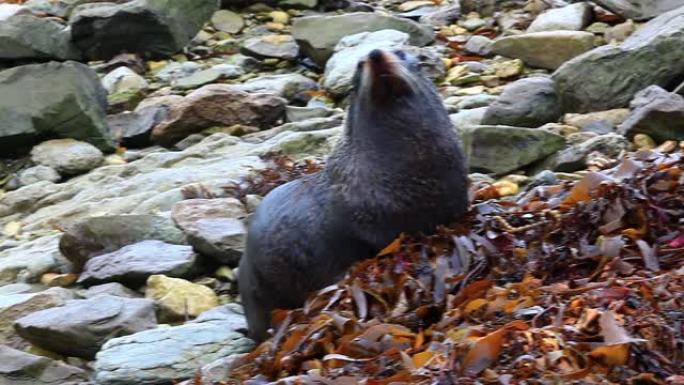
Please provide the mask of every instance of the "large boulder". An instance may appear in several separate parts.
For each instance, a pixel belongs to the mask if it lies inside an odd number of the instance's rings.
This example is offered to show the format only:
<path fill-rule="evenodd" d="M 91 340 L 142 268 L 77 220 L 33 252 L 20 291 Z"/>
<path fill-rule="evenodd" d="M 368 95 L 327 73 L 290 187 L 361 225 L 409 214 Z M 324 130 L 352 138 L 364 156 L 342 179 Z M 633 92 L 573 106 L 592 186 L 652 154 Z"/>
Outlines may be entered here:
<path fill-rule="evenodd" d="M 561 136 L 542 130 L 526 128 L 503 126 L 490 126 L 480 125 L 463 127 L 460 131 L 465 151 L 471 171 L 476 172 L 493 173 L 499 175 L 511 172 L 543 159 L 561 149 L 565 146 L 565 139 Z"/>
<path fill-rule="evenodd" d="M 482 120 L 483 125 L 503 125 L 535 128 L 547 123 L 557 121 L 562 113 L 559 97 L 553 80 L 547 77 L 532 77 L 518 80 L 506 86 L 500 97 L 489 106 Z"/>
<path fill-rule="evenodd" d="M 84 370 L 52 359 L 47 357 L 34 355 L 11 348 L 7 346 L 0 345 L 0 377 L 0 384 L 23 385 L 77 385 L 85 383 L 88 379 L 88 375 Z"/>
<path fill-rule="evenodd" d="M 676 140 L 680 141 L 684 139 L 684 97 L 675 93 L 671 93 L 657 86 L 651 86 L 636 94 L 630 105 L 633 110 L 626 120 L 618 127 L 618 131 L 622 134 L 631 138 L 637 134 L 646 134 L 657 141 Z"/>
<path fill-rule="evenodd" d="M 20 66 L 0 72 L 0 152 L 6 153 L 26 149 L 41 138 L 53 136 L 77 139 L 89 142 L 104 151 L 112 151 L 115 147 L 105 122 L 106 92 L 102 87 L 96 73 L 84 64 L 68 61 L 63 63 L 53 62 Z"/>
<path fill-rule="evenodd" d="M 85 5 L 75 9 L 70 19 L 72 31 L 72 39 L 77 46 L 81 48 L 88 59 L 94 60 L 111 58 L 122 52 L 136 53 L 153 57 L 168 57 L 178 52 L 192 39 L 218 8 L 218 2 L 214 0 L 134 0 L 122 4 L 106 3 Z"/>
<path fill-rule="evenodd" d="M 682 6 L 681 0 L 595 0 L 596 3 L 627 19 L 644 20 L 650 19 L 661 14 Z"/>
<path fill-rule="evenodd" d="M 187 324 L 179 326 L 154 329 L 110 340 L 96 356 L 94 380 L 99 385 L 127 385 L 131 384 L 148 385 L 164 385 L 191 378 L 200 367 L 216 360 L 252 350 L 254 342 L 234 330 L 234 322 L 221 320 Z"/>
<path fill-rule="evenodd" d="M 87 261 L 79 278 L 78 282 L 88 286 L 95 284 L 110 282 L 119 282 L 131 287 L 138 287 L 145 283 L 148 277 L 155 274 L 163 274 L 174 277 L 188 277 L 197 272 L 199 263 L 198 258 L 190 246 L 168 244 L 160 241 L 149 240 L 126 246 L 116 251 L 91 258 Z"/>
<path fill-rule="evenodd" d="M 31 14 L 18 13 L 0 22 L 0 60 L 33 59 L 79 60 L 81 56 L 80 52 L 70 40 L 70 31 L 63 25 L 51 19 L 38 17 Z"/>
<path fill-rule="evenodd" d="M 594 35 L 588 32 L 560 30 L 528 33 L 503 37 L 495 40 L 491 47 L 492 52 L 503 56 L 520 59 L 528 65 L 552 70 L 557 68 L 567 61 L 594 48 Z"/>
<path fill-rule="evenodd" d="M 333 53 L 336 45 L 343 37 L 363 32 L 371 32 L 389 29 L 397 30 L 409 34 L 411 45 L 422 46 L 428 44 L 434 40 L 434 33 L 431 28 L 408 19 L 380 14 L 359 12 L 332 16 L 309 16 L 295 19 L 293 25 L 293 35 L 299 44 L 302 52 L 311 58 L 320 65 L 324 65 Z"/>
<path fill-rule="evenodd" d="M 90 299 L 69 301 L 63 306 L 47 309 L 30 314 L 17 320 L 14 326 L 18 334 L 35 345 L 66 356 L 80 357 L 89 359 L 93 358 L 107 340 L 156 327 L 156 320 L 154 302 L 146 299 L 132 299 L 106 295 L 102 295 Z"/>
<path fill-rule="evenodd" d="M 662 87 L 675 87 L 684 77 L 684 6 L 661 15 L 647 23 L 619 46 L 609 45 L 596 48 L 567 62 L 554 73 L 553 77 L 557 82 L 565 112 L 585 112 L 626 107 L 637 92 L 651 85 L 658 85 Z"/>
<path fill-rule="evenodd" d="M 168 117 L 153 129 L 152 136 L 153 140 L 163 145 L 171 145 L 191 134 L 213 126 L 229 126 L 240 124 L 266 128 L 284 116 L 286 100 L 275 95 L 257 93 L 253 94 L 238 90 L 230 85 L 220 84 L 211 84 L 203 87 L 189 94 L 181 101 L 171 106 Z"/>

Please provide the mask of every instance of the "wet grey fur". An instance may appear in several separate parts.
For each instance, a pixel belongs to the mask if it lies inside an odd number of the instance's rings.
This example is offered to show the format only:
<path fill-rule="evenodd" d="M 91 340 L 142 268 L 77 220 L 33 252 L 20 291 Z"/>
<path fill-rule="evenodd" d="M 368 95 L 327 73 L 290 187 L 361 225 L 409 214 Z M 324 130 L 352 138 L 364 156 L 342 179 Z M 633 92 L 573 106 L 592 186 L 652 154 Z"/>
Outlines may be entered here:
<path fill-rule="evenodd" d="M 258 340 L 265 338 L 270 324 L 270 311 L 276 308 L 299 308 L 311 292 L 331 284 L 340 279 L 354 262 L 373 256 L 401 233 L 430 233 L 437 225 L 452 223 L 467 210 L 467 180 L 464 156 L 446 111 L 431 82 L 421 75 L 416 62 L 400 53 L 402 57 L 400 71 L 412 86 L 412 91 L 401 95 L 369 92 L 371 87 L 361 74 L 363 66 L 359 66 L 343 139 L 330 157 L 324 170 L 278 187 L 267 195 L 258 208 L 250 223 L 246 250 L 239 267 L 239 288 L 249 327 L 250 336 Z"/>

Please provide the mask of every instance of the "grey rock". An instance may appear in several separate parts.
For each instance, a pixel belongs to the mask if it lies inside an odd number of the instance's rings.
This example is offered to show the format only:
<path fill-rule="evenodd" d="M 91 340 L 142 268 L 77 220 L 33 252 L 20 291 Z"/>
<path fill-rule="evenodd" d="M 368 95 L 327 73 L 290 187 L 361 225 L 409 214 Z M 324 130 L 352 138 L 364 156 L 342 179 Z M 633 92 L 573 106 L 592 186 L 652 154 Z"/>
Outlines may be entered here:
<path fill-rule="evenodd" d="M 564 115 L 563 119 L 563 123 L 572 126 L 577 127 L 582 131 L 594 132 L 599 134 L 603 134 L 615 132 L 616 128 L 626 120 L 630 112 L 627 108 L 621 108 L 619 109 L 615 109 L 603 111 L 599 111 L 582 114 L 569 113 Z"/>
<path fill-rule="evenodd" d="M 24 170 L 19 173 L 19 180 L 22 185 L 25 186 L 43 181 L 53 182 L 58 182 L 61 178 L 61 177 L 54 168 L 47 166 L 42 165 L 38 165 Z"/>
<path fill-rule="evenodd" d="M 486 94 L 478 94 L 480 95 L 475 95 L 463 97 L 455 106 L 460 110 L 475 109 L 473 108 L 487 107 L 497 100 L 498 96 Z"/>
<path fill-rule="evenodd" d="M 27 147 L 41 138 L 53 136 L 83 140 L 92 144 L 104 151 L 114 150 L 114 143 L 107 129 L 105 121 L 106 92 L 102 87 L 94 71 L 82 64 L 74 62 L 50 63 L 19 66 L 0 72 L 0 151 L 6 153 Z"/>
<path fill-rule="evenodd" d="M 226 322 L 229 329 L 235 331 L 247 330 L 246 320 L 242 306 L 236 303 L 228 304 L 213 308 L 202 313 L 195 319 L 188 322 L 193 323 L 200 323 L 212 321 L 217 321 Z"/>
<path fill-rule="evenodd" d="M 637 92 L 651 85 L 657 85 L 664 87 L 680 82 L 684 77 L 684 40 L 684 7 L 663 14 L 650 21 L 628 38 L 620 46 L 610 45 L 596 48 L 567 62 L 553 74 L 560 91 L 565 112 L 585 112 L 625 107 Z"/>
<path fill-rule="evenodd" d="M 289 35 L 266 35 L 247 39 L 243 44 L 241 48 L 242 53 L 259 58 L 274 58 L 288 60 L 294 60 L 299 54 L 299 47 L 293 37 Z"/>
<path fill-rule="evenodd" d="M 520 59 L 530 66 L 548 69 L 556 69 L 569 60 L 594 48 L 594 35 L 588 32 L 576 31 L 548 31 L 544 32 L 535 32 L 503 37 L 494 41 L 491 48 L 494 53 L 503 56 Z"/>
<path fill-rule="evenodd" d="M 53 20 L 38 17 L 31 14 L 18 13 L 4 20 L 0 24 L 0 60 L 33 59 L 80 60 L 81 52 L 70 42 L 70 31 L 62 25 Z"/>
<path fill-rule="evenodd" d="M 196 72 L 201 70 L 201 65 L 193 61 L 183 62 L 184 63 L 176 62 L 172 62 L 167 65 L 155 74 L 155 78 L 156 78 L 162 81 L 168 82 L 189 76 Z"/>
<path fill-rule="evenodd" d="M 485 26 L 487 23 L 485 20 L 479 17 L 468 17 L 458 23 L 458 24 L 469 31 L 474 31 L 480 28 Z"/>
<path fill-rule="evenodd" d="M 426 14 L 420 17 L 419 21 L 420 23 L 438 27 L 446 26 L 454 23 L 460 17 L 461 13 L 460 4 L 456 3 L 454 4 L 447 4 L 443 6 L 432 9 Z"/>
<path fill-rule="evenodd" d="M 300 74 L 292 73 L 291 74 L 269 75 L 260 76 L 249 80 L 244 83 L 232 86 L 235 89 L 250 93 L 268 93 L 276 95 L 286 99 L 291 102 L 305 102 L 309 100 L 308 92 L 320 89 L 318 84 L 311 79 Z"/>
<path fill-rule="evenodd" d="M 231 322 L 210 321 L 199 323 L 191 323 L 179 326 L 154 329 L 110 340 L 96 356 L 94 381 L 99 385 L 127 385 L 133 383 L 143 385 L 160 385 L 190 378 L 194 375 L 197 369 L 216 360 L 252 350 L 254 343 L 243 335 L 231 330 Z"/>
<path fill-rule="evenodd" d="M 203 87 L 187 95 L 182 101 L 171 106 L 168 117 L 154 128 L 151 136 L 155 142 L 165 145 L 171 145 L 189 135 L 213 126 L 231 126 L 237 124 L 262 127 L 267 127 L 284 116 L 286 100 L 275 95 L 258 93 L 252 94 L 241 91 L 230 85 L 218 84 L 211 84 Z"/>
<path fill-rule="evenodd" d="M 193 89 L 197 88 L 206 84 L 213 83 L 221 77 L 221 73 L 219 71 L 212 69 L 207 69 L 195 72 L 191 75 L 176 80 L 172 82 L 172 86 L 176 88 L 185 89 Z"/>
<path fill-rule="evenodd" d="M 35 239 L 31 241 L 25 242 L 18 246 L 0 252 L 0 283 L 5 284 L 19 281 L 24 282 L 37 282 L 42 274 L 68 268 L 68 262 L 62 258 L 58 248 L 59 235 L 55 234 Z M 32 185 L 37 187 L 40 183 Z"/>
<path fill-rule="evenodd" d="M 117 282 L 108 283 L 92 286 L 87 289 L 82 290 L 78 292 L 78 295 L 82 297 L 87 299 L 96 297 L 104 295 L 121 297 L 128 298 L 139 298 L 143 295 L 134 291 Z"/>
<path fill-rule="evenodd" d="M 469 38 L 464 47 L 464 50 L 467 52 L 482 56 L 489 56 L 491 53 L 491 49 L 493 42 L 492 40 L 484 36 L 478 35 L 474 35 Z"/>
<path fill-rule="evenodd" d="M 450 119 L 455 128 L 459 130 L 465 127 L 476 125 L 480 125 L 485 114 L 487 110 L 487 107 L 478 107 L 480 108 L 465 109 L 456 113 L 450 115 Z"/>
<path fill-rule="evenodd" d="M 592 15 L 592 11 L 591 6 L 587 3 L 580 2 L 559 8 L 548 10 L 538 16 L 528 28 L 526 32 L 536 32 L 560 30 L 566 30 L 579 31 L 584 29 L 590 22 Z"/>
<path fill-rule="evenodd" d="M 336 111 L 333 109 L 325 107 L 309 107 L 287 106 L 286 109 L 286 117 L 288 122 L 298 122 L 308 120 L 314 118 L 324 118 L 333 115 Z"/>
<path fill-rule="evenodd" d="M 112 58 L 122 52 L 135 53 L 157 57 L 168 57 L 181 50 L 197 33 L 218 9 L 218 2 L 213 0 L 133 0 L 122 4 L 104 3 L 77 8 L 69 20 L 72 32 L 72 41 L 82 49 L 88 59 L 95 60 Z"/>
<path fill-rule="evenodd" d="M 643 90 L 636 94 L 630 105 L 632 111 L 625 121 L 618 128 L 618 133 L 622 134 L 630 138 L 637 134 L 646 134 L 658 142 L 669 140 L 684 140 L 684 96 L 672 93 L 654 85 Z"/>
<path fill-rule="evenodd" d="M 108 216 L 88 217 L 65 225 L 65 230 L 59 242 L 59 249 L 64 256 L 72 262 L 76 271 L 80 271 L 88 259 L 95 256 L 112 252 L 120 249 L 125 246 L 147 240 L 156 240 L 179 245 L 186 244 L 186 237 L 174 224 L 169 218 L 153 215 L 110 215 Z"/>
<path fill-rule="evenodd" d="M 478 172 L 491 173 L 499 175 L 509 173 L 543 159 L 562 149 L 565 145 L 565 139 L 561 136 L 546 131 L 527 128 L 500 126 L 467 126 L 460 130 L 461 136 L 471 172 Z"/>
<path fill-rule="evenodd" d="M 4 3 L 0 5 L 0 21 L 6 20 L 15 15 L 28 13 L 28 8 L 23 5 L 17 4 L 8 4 Z"/>
<path fill-rule="evenodd" d="M 341 39 L 334 49 L 334 53 L 326 63 L 323 86 L 326 90 L 334 95 L 344 95 L 348 93 L 352 86 L 352 79 L 358 62 L 370 52 L 375 49 L 392 49 L 402 47 L 410 41 L 410 37 L 408 34 L 394 30 L 381 30 L 373 32 L 365 32 L 347 36 Z"/>
<path fill-rule="evenodd" d="M 79 141 L 72 139 L 55 139 L 40 143 L 31 150 L 31 157 L 32 161 L 40 165 L 52 167 L 58 172 L 63 175 L 71 175 L 83 173 L 91 170 L 99 166 L 104 160 L 103 153 L 96 147 L 88 143 Z"/>
<path fill-rule="evenodd" d="M 190 277 L 199 270 L 199 259 L 190 246 L 176 245 L 154 240 L 148 240 L 125 246 L 116 251 L 90 258 L 85 264 L 78 282 L 88 286 L 101 283 L 112 282 L 120 282 L 129 287 L 140 287 L 150 275 L 161 274 L 171 277 Z"/>
<path fill-rule="evenodd" d="M 34 13 L 40 14 L 42 13 L 62 18 L 68 20 L 71 13 L 77 6 L 90 2 L 103 2 L 106 0 L 29 0 L 24 3 L 25 7 L 29 9 Z M 112 1 L 113 2 L 122 2 L 122 0 Z"/>
<path fill-rule="evenodd" d="M 127 111 L 107 116 L 107 123 L 114 137 L 117 138 L 121 145 L 127 148 L 137 148 L 146 147 L 151 144 L 151 133 L 154 127 L 166 118 L 168 111 L 168 106 L 150 106 L 138 108 L 134 111 Z"/>
<path fill-rule="evenodd" d="M 483 16 L 492 16 L 496 10 L 496 6 L 497 0 L 459 0 L 459 2 L 461 9 L 464 14 L 475 12 Z"/>
<path fill-rule="evenodd" d="M 409 34 L 410 38 L 409 43 L 416 46 L 424 46 L 434 41 L 434 33 L 430 27 L 422 25 L 410 20 L 392 16 L 361 12 L 330 16 L 309 16 L 295 19 L 293 25 L 293 36 L 297 41 L 303 53 L 311 58 L 321 66 L 332 56 L 335 47 L 343 37 L 363 32 L 371 32 L 390 29 L 399 31 Z"/>
<path fill-rule="evenodd" d="M 18 348 L 22 348 L 26 346 L 26 342 L 17 335 L 13 326 L 15 321 L 25 316 L 38 311 L 50 308 L 64 305 L 66 301 L 74 298 L 74 293 L 69 290 L 61 288 L 49 288 L 51 289 L 33 293 L 23 293 L 0 295 L 0 345 L 8 345 Z"/>
<path fill-rule="evenodd" d="M 173 217 L 175 222 L 186 234 L 190 243 L 198 253 L 212 258 L 219 262 L 231 265 L 236 265 L 244 251 L 246 228 L 240 219 L 248 216 L 244 206 L 239 200 L 232 198 L 223 199 L 195 199 L 178 202 L 173 209 Z"/>
<path fill-rule="evenodd" d="M 277 5 L 288 8 L 305 9 L 311 9 L 315 8 L 318 4 L 318 0 L 279 0 Z"/>
<path fill-rule="evenodd" d="M 238 65 L 232 64 L 223 63 L 212 66 L 210 69 L 219 73 L 222 77 L 227 78 L 236 78 L 241 76 L 245 74 L 246 72 L 244 68 Z"/>
<path fill-rule="evenodd" d="M 212 24 L 217 30 L 233 34 L 241 31 L 244 26 L 244 21 L 240 15 L 234 12 L 227 10 L 219 10 L 212 15 L 211 22 Z"/>
<path fill-rule="evenodd" d="M 132 299 L 106 295 L 102 295 L 90 299 L 69 301 L 63 306 L 51 308 L 32 313 L 15 321 L 15 328 L 18 334 L 35 345 L 66 356 L 80 357 L 88 359 L 93 358 L 105 342 L 113 338 L 128 335 L 156 327 L 156 319 L 153 301 L 145 299 Z"/>
<path fill-rule="evenodd" d="M 596 0 L 596 3 L 627 19 L 646 20 L 667 12 L 678 8 L 682 6 L 681 0 Z"/>
<path fill-rule="evenodd" d="M 607 134 L 594 137 L 584 142 L 576 144 L 563 150 L 546 160 L 540 165 L 539 169 L 550 169 L 559 172 L 573 172 L 586 169 L 588 165 L 587 160 L 592 153 L 597 152 L 609 157 L 616 157 L 623 151 L 629 148 L 629 143 L 623 136 L 615 134 Z"/>
<path fill-rule="evenodd" d="M 271 139 L 284 132 L 290 131 L 295 132 L 303 132 L 320 131 L 324 132 L 330 129 L 339 129 L 343 124 L 343 114 L 322 118 L 313 118 L 303 121 L 286 123 L 268 130 L 261 131 L 256 133 L 246 135 L 244 139 L 249 141 L 258 142 L 262 142 Z"/>
<path fill-rule="evenodd" d="M 123 67 L 118 67 L 107 74 L 102 79 L 103 86 L 110 94 L 114 93 L 129 92 L 137 92 L 145 89 L 149 86 L 146 80 L 141 76 L 127 67 L 121 66 Z"/>
<path fill-rule="evenodd" d="M 0 355 L 3 359 L 0 362 L 0 384 L 25 385 L 76 385 L 84 383 L 88 378 L 88 374 L 83 370 L 46 357 L 26 353 L 6 346 L 0 345 Z"/>
<path fill-rule="evenodd" d="M 47 197 L 53 194 L 57 194 L 61 191 L 58 185 L 49 181 L 42 181 L 25 186 L 13 191 L 8 192 L 0 202 L 0 216 L 5 215 L 9 215 L 33 209 L 37 209 L 49 205 L 50 203 Z"/>
<path fill-rule="evenodd" d="M 489 106 L 482 120 L 482 125 L 503 125 L 536 128 L 546 123 L 557 121 L 562 114 L 560 99 L 555 87 L 554 81 L 547 77 L 533 77 L 518 80 L 507 85 L 499 98 Z"/>

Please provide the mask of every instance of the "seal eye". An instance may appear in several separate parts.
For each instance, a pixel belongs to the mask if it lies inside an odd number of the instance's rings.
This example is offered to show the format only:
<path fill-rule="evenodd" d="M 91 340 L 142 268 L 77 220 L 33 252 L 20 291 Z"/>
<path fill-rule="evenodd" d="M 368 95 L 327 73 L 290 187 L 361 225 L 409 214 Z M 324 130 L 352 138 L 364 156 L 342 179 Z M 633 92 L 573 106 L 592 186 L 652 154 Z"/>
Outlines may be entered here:
<path fill-rule="evenodd" d="M 396 55 L 400 60 L 405 61 L 407 58 L 406 54 L 404 51 L 398 50 L 393 51 L 393 52 L 395 56 Z"/>

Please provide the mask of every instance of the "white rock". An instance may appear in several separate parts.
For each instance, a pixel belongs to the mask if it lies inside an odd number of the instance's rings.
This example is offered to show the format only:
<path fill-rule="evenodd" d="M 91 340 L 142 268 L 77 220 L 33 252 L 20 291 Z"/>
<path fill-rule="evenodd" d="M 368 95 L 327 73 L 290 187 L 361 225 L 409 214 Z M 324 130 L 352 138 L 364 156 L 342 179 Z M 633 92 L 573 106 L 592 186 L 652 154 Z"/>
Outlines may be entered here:
<path fill-rule="evenodd" d="M 102 82 L 103 86 L 110 94 L 122 92 L 136 92 L 148 88 L 149 84 L 143 77 L 126 67 L 118 67 L 103 77 Z"/>

